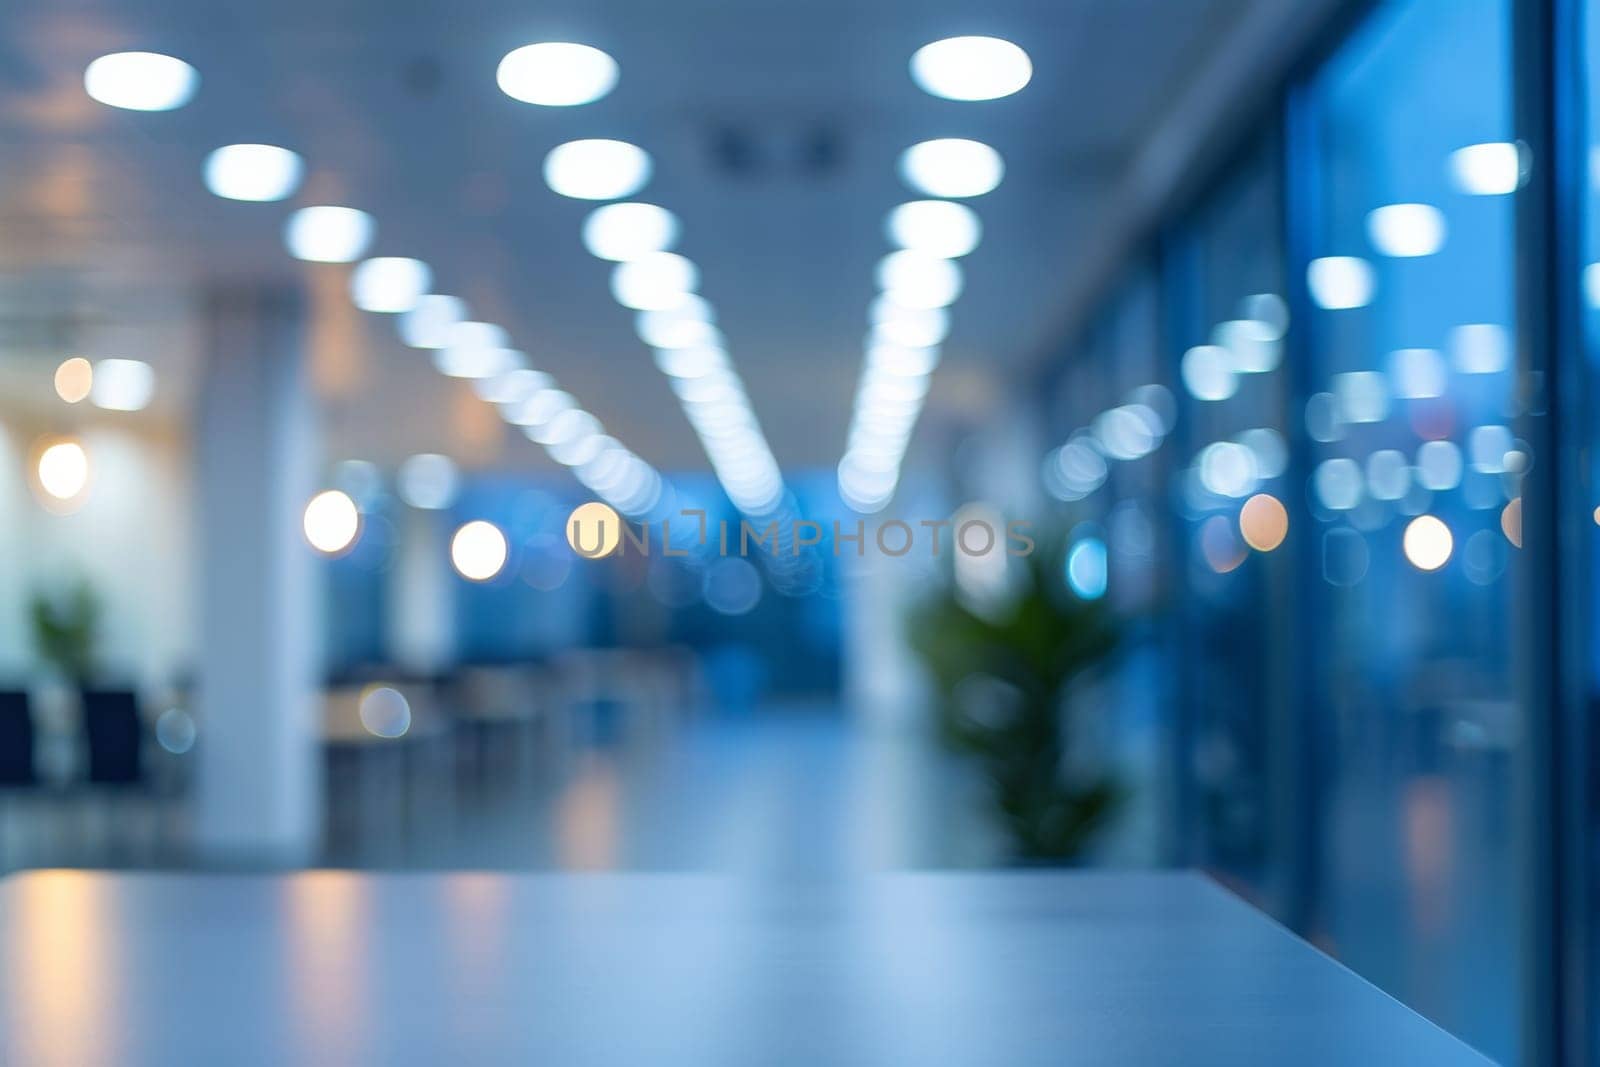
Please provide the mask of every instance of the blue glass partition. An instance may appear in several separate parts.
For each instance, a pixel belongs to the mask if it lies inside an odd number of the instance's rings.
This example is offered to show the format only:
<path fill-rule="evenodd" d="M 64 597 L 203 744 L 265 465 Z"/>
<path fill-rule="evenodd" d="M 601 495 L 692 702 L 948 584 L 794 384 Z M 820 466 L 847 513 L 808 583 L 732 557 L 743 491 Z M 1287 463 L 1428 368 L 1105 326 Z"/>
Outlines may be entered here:
<path fill-rule="evenodd" d="M 1115 668 L 1100 680 L 1102 699 L 1088 703 L 1109 711 L 1095 727 L 1101 746 L 1115 766 L 1125 798 L 1117 824 L 1103 843 L 1102 860 L 1120 864 L 1146 864 L 1167 861 L 1173 854 L 1173 675 L 1168 613 L 1172 564 L 1166 521 L 1167 442 L 1175 417 L 1174 399 L 1163 374 L 1158 276 L 1153 261 L 1138 261 L 1122 279 L 1100 315 L 1054 371 L 1046 395 L 1044 427 L 1050 446 L 1041 466 L 1041 482 L 1052 503 L 1048 524 L 1066 540 L 1062 580 L 1077 597 L 1106 601 L 1119 618 L 1124 637 Z"/>
<path fill-rule="evenodd" d="M 1313 79 L 1308 96 L 1304 203 L 1312 259 L 1303 266 L 1311 320 L 1305 324 L 1310 389 L 1300 412 L 1314 465 L 1302 498 L 1321 551 L 1301 638 L 1312 651 L 1320 790 L 1318 924 L 1313 932 L 1350 966 L 1498 1059 L 1511 1059 L 1516 1047 L 1518 880 L 1513 859 L 1512 763 L 1526 709 L 1514 684 L 1513 604 L 1527 594 L 1514 559 L 1521 542 L 1521 476 L 1536 459 L 1512 429 L 1521 413 L 1515 381 L 1514 191 L 1525 162 L 1512 134 L 1510 5 L 1502 0 L 1411 0 L 1381 6 Z"/>
<path fill-rule="evenodd" d="M 1285 294 L 1281 154 L 1276 138 L 1258 142 L 1169 240 L 1169 299 L 1172 310 L 1172 348 L 1182 386 L 1178 465 L 1171 496 L 1179 521 L 1184 700 L 1190 857 L 1278 914 L 1286 912 L 1282 812 L 1287 810 L 1283 726 L 1288 699 L 1290 577 L 1284 548 L 1291 528 L 1284 355 L 1290 325 Z"/>

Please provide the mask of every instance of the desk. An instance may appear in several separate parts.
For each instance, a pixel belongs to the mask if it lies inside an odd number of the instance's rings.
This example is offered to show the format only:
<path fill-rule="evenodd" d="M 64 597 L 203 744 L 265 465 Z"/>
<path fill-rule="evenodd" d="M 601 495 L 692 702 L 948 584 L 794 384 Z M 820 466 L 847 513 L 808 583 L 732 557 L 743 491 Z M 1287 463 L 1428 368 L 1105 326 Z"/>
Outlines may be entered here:
<path fill-rule="evenodd" d="M 1362 1065 L 1486 1064 L 1477 1054 L 1199 876 L 1183 874 L 907 874 L 840 882 L 782 883 L 692 875 L 404 875 L 316 872 L 279 877 L 31 872 L 0 883 L 0 1062 L 19 1065 L 471 1064 L 630 1065 L 970 1065 L 984 1067 L 1074 1064 Z"/>

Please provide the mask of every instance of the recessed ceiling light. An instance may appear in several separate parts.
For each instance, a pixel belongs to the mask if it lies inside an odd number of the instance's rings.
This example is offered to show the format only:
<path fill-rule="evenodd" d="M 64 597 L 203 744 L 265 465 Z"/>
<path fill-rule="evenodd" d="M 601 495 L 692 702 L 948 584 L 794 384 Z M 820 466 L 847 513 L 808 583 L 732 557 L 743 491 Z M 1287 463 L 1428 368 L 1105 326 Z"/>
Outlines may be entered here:
<path fill-rule="evenodd" d="M 582 409 L 574 407 L 559 412 L 544 422 L 529 427 L 525 432 L 530 439 L 547 446 L 564 444 L 588 436 L 603 433 L 603 427 L 593 415 Z"/>
<path fill-rule="evenodd" d="M 921 47 L 913 56 L 910 65 L 913 80 L 931 95 L 953 100 L 976 101 L 996 99 L 1013 94 L 1028 84 L 1032 75 L 1032 65 L 1027 53 L 1017 45 L 1003 39 L 979 36 L 962 36 L 937 41 Z"/>
<path fill-rule="evenodd" d="M 554 380 L 546 373 L 522 367 L 515 367 L 489 378 L 474 380 L 473 385 L 475 393 L 484 401 L 503 406 L 517 405 L 539 392 L 554 386 Z"/>
<path fill-rule="evenodd" d="M 947 200 L 920 200 L 902 204 L 891 211 L 886 223 L 887 237 L 897 246 L 930 255 L 946 258 L 962 257 L 974 250 L 981 239 L 982 229 L 978 216 L 967 205 Z"/>
<path fill-rule="evenodd" d="M 350 262 L 359 258 L 370 243 L 375 227 L 370 215 L 356 209 L 334 206 L 314 206 L 300 209 L 291 215 L 285 226 L 285 241 L 291 254 L 300 260 L 336 263 Z"/>
<path fill-rule="evenodd" d="M 551 150 L 544 162 L 544 177 L 550 188 L 558 194 L 578 199 L 613 200 L 628 197 L 639 191 L 648 182 L 652 169 L 651 159 L 645 151 L 630 143 L 603 139 L 587 139 L 564 143 Z"/>
<path fill-rule="evenodd" d="M 687 404 L 730 404 L 744 407 L 748 404 L 740 378 L 728 366 L 704 375 L 686 378 L 674 378 L 669 384 L 680 400 Z"/>
<path fill-rule="evenodd" d="M 866 363 L 868 371 L 903 377 L 927 376 L 936 368 L 940 358 L 940 349 L 936 346 L 921 348 L 910 348 L 880 343 L 867 346 Z"/>
<path fill-rule="evenodd" d="M 95 365 L 90 392 L 91 402 L 102 409 L 122 411 L 140 411 L 148 405 L 153 395 L 155 383 L 154 373 L 149 364 L 133 359 L 102 359 Z"/>
<path fill-rule="evenodd" d="M 192 98 L 199 80 L 196 70 L 186 62 L 164 54 L 134 51 L 109 54 L 93 60 L 85 70 L 84 83 L 88 95 L 103 104 L 129 110 L 148 111 L 165 111 L 181 107 Z"/>
<path fill-rule="evenodd" d="M 501 347 L 450 347 L 434 351 L 434 365 L 439 372 L 450 377 L 470 379 L 484 379 L 493 378 L 525 366 L 526 356 L 518 350 Z"/>
<path fill-rule="evenodd" d="M 431 270 L 423 261 L 401 257 L 375 257 L 361 262 L 352 273 L 350 285 L 353 302 L 362 310 L 379 313 L 404 313 L 415 308 L 431 286 Z"/>
<path fill-rule="evenodd" d="M 654 204 L 630 202 L 604 205 L 594 210 L 585 221 L 582 234 L 585 247 L 598 258 L 614 261 L 628 261 L 653 252 L 669 250 L 677 241 L 680 229 L 678 220 L 671 212 Z"/>
<path fill-rule="evenodd" d="M 518 425 L 531 428 L 543 425 L 562 412 L 575 408 L 576 402 L 570 394 L 556 388 L 545 388 L 518 404 L 508 407 L 505 413 L 508 422 Z"/>
<path fill-rule="evenodd" d="M 721 333 L 713 323 L 714 313 L 708 302 L 694 294 L 688 294 L 674 306 L 663 310 L 641 311 L 636 318 L 636 330 L 641 340 L 651 347 L 664 349 L 703 346 L 719 347 L 722 342 Z"/>
<path fill-rule="evenodd" d="M 399 332 L 404 343 L 416 348 L 441 348 L 449 343 L 451 329 L 466 318 L 467 308 L 464 302 L 457 297 L 439 294 L 430 294 L 419 299 L 415 308 L 403 314 L 398 321 Z"/>
<path fill-rule="evenodd" d="M 694 347 L 720 347 L 724 343 L 721 331 L 713 324 L 697 319 L 671 317 L 671 312 L 649 311 L 639 313 L 636 328 L 640 339 L 648 346 L 659 349 Z"/>
<path fill-rule="evenodd" d="M 923 348 L 941 344 L 947 337 L 949 330 L 949 315 L 944 307 L 921 309 L 906 308 L 890 301 L 882 301 L 874 306 L 874 318 L 869 344 L 885 343 L 912 348 Z"/>
<path fill-rule="evenodd" d="M 542 42 L 515 49 L 502 59 L 497 70 L 497 82 L 502 91 L 513 98 L 524 102 L 547 106 L 571 106 L 589 103 L 606 95 L 616 85 L 619 73 L 617 63 L 607 53 L 587 45 L 561 42 Z"/>
<path fill-rule="evenodd" d="M 565 466 L 574 467 L 585 464 L 595 459 L 607 448 L 617 443 L 613 439 L 602 433 L 596 433 L 580 435 L 564 441 L 553 443 L 547 446 L 547 453 L 559 463 Z"/>
<path fill-rule="evenodd" d="M 297 154 L 281 147 L 262 144 L 233 144 L 216 149 L 207 158 L 204 169 L 204 180 L 209 190 L 217 196 L 235 200 L 261 202 L 281 200 L 293 193 L 298 186 L 303 172 L 303 163 Z"/>
<path fill-rule="evenodd" d="M 952 260 L 939 258 L 908 250 L 901 250 L 887 254 L 880 262 L 877 272 L 877 282 L 890 302 L 906 308 L 921 309 L 945 307 L 952 303 L 961 292 L 963 280 L 959 266 Z"/>
<path fill-rule="evenodd" d="M 654 354 L 655 362 L 662 373 L 675 378 L 690 378 L 701 377 L 726 368 L 728 363 L 725 351 L 716 346 L 697 346 L 657 350 Z"/>
<path fill-rule="evenodd" d="M 991 147 L 981 142 L 965 139 L 945 138 L 922 142 L 907 149 L 900 158 L 900 173 L 909 186 L 929 196 L 945 198 L 967 198 L 982 195 L 994 189 L 1003 178 L 1004 164 L 999 154 Z"/>
<path fill-rule="evenodd" d="M 667 252 L 657 252 L 620 264 L 613 269 L 611 286 L 615 298 L 621 305 L 638 310 L 665 310 L 682 303 L 698 284 L 699 273 L 693 262 L 678 254 Z"/>
<path fill-rule="evenodd" d="M 434 362 L 437 369 L 448 376 L 466 378 L 488 378 L 522 366 L 526 359 L 520 352 L 506 347 L 508 340 L 505 330 L 495 324 L 473 321 L 456 322 L 446 333 L 446 344 L 437 351 Z"/>
<path fill-rule="evenodd" d="M 482 349 L 503 347 L 508 341 L 508 336 L 505 330 L 496 324 L 476 321 L 461 321 L 452 325 L 446 333 L 446 347 L 459 348 L 478 348 Z"/>

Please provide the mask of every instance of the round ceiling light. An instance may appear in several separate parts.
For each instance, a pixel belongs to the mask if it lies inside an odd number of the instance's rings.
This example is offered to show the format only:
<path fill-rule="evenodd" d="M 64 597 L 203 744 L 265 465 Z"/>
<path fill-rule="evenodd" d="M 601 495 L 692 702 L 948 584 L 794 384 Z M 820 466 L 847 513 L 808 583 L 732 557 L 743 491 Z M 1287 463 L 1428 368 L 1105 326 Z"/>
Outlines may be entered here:
<path fill-rule="evenodd" d="M 303 172 L 303 162 L 296 153 L 277 146 L 261 144 L 233 144 L 216 149 L 208 156 L 204 166 L 204 179 L 208 189 L 216 196 L 243 201 L 264 202 L 281 200 L 292 194 L 298 186 Z"/>
<path fill-rule="evenodd" d="M 402 313 L 414 310 L 433 282 L 430 269 L 423 261 L 402 257 L 375 257 L 361 262 L 352 273 L 350 284 L 352 300 L 359 309 L 377 313 Z"/>
<path fill-rule="evenodd" d="M 903 180 L 910 186 L 928 196 L 961 199 L 983 195 L 996 188 L 1004 176 L 1004 163 L 997 151 L 984 143 L 967 139 L 945 138 L 921 142 L 905 150 L 900 159 L 899 168 Z"/>
<path fill-rule="evenodd" d="M 501 60 L 496 73 L 497 85 L 509 96 L 523 102 L 546 106 L 573 106 L 589 103 L 608 94 L 618 82 L 619 68 L 614 59 L 605 52 L 587 45 L 563 42 L 540 42 L 513 50 Z"/>
<path fill-rule="evenodd" d="M 181 107 L 192 98 L 199 81 L 198 73 L 191 65 L 177 58 L 157 53 L 130 51 L 101 56 L 89 64 L 84 73 L 84 88 L 91 98 L 109 106 L 138 111 L 165 111 Z"/>
<path fill-rule="evenodd" d="M 956 258 L 967 255 L 978 246 L 982 233 L 981 223 L 975 212 L 964 204 L 946 200 L 920 200 L 901 204 L 891 211 L 886 223 L 887 236 L 892 243 L 902 248 L 940 258 Z"/>
<path fill-rule="evenodd" d="M 419 298 L 415 307 L 403 314 L 398 321 L 399 332 L 405 344 L 419 348 L 442 348 L 450 343 L 452 330 L 466 319 L 467 305 L 457 297 L 440 294 L 430 294 Z"/>
<path fill-rule="evenodd" d="M 612 289 L 615 299 L 623 306 L 642 311 L 670 309 L 684 302 L 698 285 L 699 273 L 694 263 L 681 255 L 668 252 L 658 252 L 616 265 L 612 275 Z"/>
<path fill-rule="evenodd" d="M 291 254 L 298 259 L 315 262 L 343 263 L 357 260 L 370 244 L 375 228 L 372 216 L 353 208 L 333 206 L 314 206 L 300 209 L 291 215 L 285 226 L 285 242 Z"/>
<path fill-rule="evenodd" d="M 1010 95 L 1025 87 L 1031 79 L 1033 68 L 1027 53 L 1020 47 L 1003 39 L 980 36 L 963 36 L 936 41 L 922 47 L 912 56 L 910 68 L 913 79 L 926 92 L 941 98 L 964 101 L 992 100 Z"/>
<path fill-rule="evenodd" d="M 903 308 L 926 309 L 949 306 L 959 295 L 963 285 L 962 271 L 954 261 L 930 256 L 912 250 L 899 250 L 888 254 L 881 260 L 877 270 L 878 284 L 890 302 Z"/>
<path fill-rule="evenodd" d="M 678 219 L 669 211 L 654 204 L 629 202 L 604 205 L 594 210 L 584 222 L 582 237 L 585 247 L 597 258 L 619 262 L 632 260 L 651 253 L 669 250 L 676 243 L 680 229 Z"/>
<path fill-rule="evenodd" d="M 550 188 L 558 194 L 578 199 L 597 200 L 617 200 L 633 195 L 648 183 L 652 170 L 651 157 L 638 146 L 622 141 L 602 139 L 584 139 L 557 145 L 546 157 L 543 169 L 545 179 Z"/>

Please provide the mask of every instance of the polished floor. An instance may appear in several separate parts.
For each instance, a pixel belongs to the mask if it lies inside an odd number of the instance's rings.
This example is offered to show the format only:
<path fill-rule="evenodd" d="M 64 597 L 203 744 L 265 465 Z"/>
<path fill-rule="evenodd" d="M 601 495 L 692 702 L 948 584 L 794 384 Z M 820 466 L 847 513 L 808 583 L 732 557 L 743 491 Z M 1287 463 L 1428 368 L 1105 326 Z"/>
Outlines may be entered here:
<path fill-rule="evenodd" d="M 684 870 L 802 874 L 858 870 L 985 866 L 1003 859 L 1001 843 L 983 817 L 981 786 L 955 761 L 916 730 L 864 728 L 833 706 L 770 708 L 758 714 L 628 721 L 599 712 L 557 730 L 495 726 L 454 746 L 452 771 L 440 774 L 399 760 L 387 767 L 356 755 L 350 773 L 332 777 L 328 866 L 553 870 Z"/>
<path fill-rule="evenodd" d="M 849 871 L 991 866 L 1005 861 L 1003 843 L 984 815 L 983 785 L 918 729 L 865 726 L 834 705 L 794 705 L 740 714 L 660 713 L 643 717 L 604 707 L 532 724 L 486 723 L 451 734 L 329 748 L 323 866 L 371 869 L 612 870 L 700 871 L 802 875 Z M 189 845 L 189 798 L 177 788 L 93 793 L 32 792 L 0 798 L 0 869 L 71 867 L 174 869 L 201 866 Z"/>

